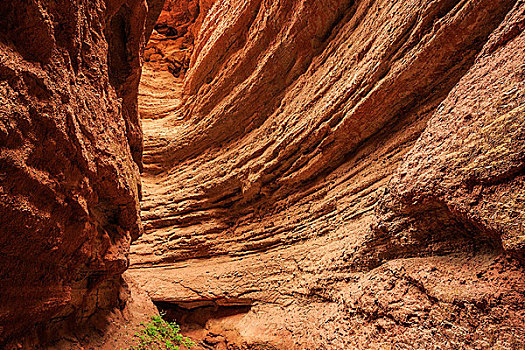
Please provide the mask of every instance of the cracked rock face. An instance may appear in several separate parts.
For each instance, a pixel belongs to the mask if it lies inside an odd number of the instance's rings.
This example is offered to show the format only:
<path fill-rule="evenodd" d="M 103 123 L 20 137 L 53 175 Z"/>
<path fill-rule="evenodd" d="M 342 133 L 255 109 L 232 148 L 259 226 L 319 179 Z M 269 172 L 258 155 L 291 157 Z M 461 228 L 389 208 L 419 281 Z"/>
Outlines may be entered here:
<path fill-rule="evenodd" d="M 525 2 L 513 0 L 404 0 L 400 1 L 290 0 L 279 1 L 225 0 L 210 7 L 195 38 L 187 73 L 177 77 L 159 65 L 146 64 L 139 96 L 145 136 L 142 217 L 146 233 L 132 247 L 131 275 L 164 307 L 173 307 L 204 348 L 350 349 L 525 348 L 524 282 L 525 144 L 524 126 Z M 160 18 L 172 18 L 168 8 Z"/>
<path fill-rule="evenodd" d="M 140 75 L 140 49 L 144 42 L 143 33 L 147 7 L 144 1 L 135 0 L 57 1 L 24 1 L 12 0 L 0 3 L 0 345 L 9 337 L 38 335 L 50 340 L 78 324 L 89 322 L 100 312 L 124 305 L 126 297 L 119 290 L 121 283 L 120 275 L 127 267 L 130 240 L 138 237 L 141 232 L 138 203 L 140 188 L 139 168 L 142 155 L 142 135 L 137 110 L 137 88 Z"/>

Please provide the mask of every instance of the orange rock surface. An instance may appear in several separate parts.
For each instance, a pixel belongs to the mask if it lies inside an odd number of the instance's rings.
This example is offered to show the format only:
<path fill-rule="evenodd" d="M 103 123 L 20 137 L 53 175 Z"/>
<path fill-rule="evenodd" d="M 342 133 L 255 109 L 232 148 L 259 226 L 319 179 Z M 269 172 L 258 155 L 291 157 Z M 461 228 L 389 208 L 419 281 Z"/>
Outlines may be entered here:
<path fill-rule="evenodd" d="M 159 307 L 204 349 L 225 350 L 280 349 L 525 349 L 525 0 L 219 0 L 12 0 L 0 2 L 0 349 L 121 349 L 133 345 L 133 332 Z"/>
<path fill-rule="evenodd" d="M 6 339 L 20 337 L 33 338 L 13 345 L 34 350 L 41 341 L 51 341 L 72 334 L 81 337 L 81 329 L 90 325 L 99 330 L 104 329 L 107 316 L 125 309 L 127 284 L 120 276 L 127 269 L 130 240 L 138 237 L 142 230 L 139 214 L 140 174 L 142 151 L 142 133 L 137 111 L 137 90 L 140 74 L 140 51 L 144 43 L 145 3 L 139 0 L 77 1 L 24 1 L 12 0 L 0 2 L 0 348 L 12 349 L 5 344 Z"/>
<path fill-rule="evenodd" d="M 525 203 L 524 172 L 524 1 L 467 0 L 463 1 L 400 1 L 288 0 L 276 2 L 230 0 L 217 2 L 206 14 L 194 43 L 188 72 L 180 78 L 147 63 L 139 95 L 145 137 L 142 212 L 145 234 L 132 247 L 131 274 L 156 302 L 193 331 L 205 349 L 357 349 L 520 348 L 525 346 L 523 243 Z"/>

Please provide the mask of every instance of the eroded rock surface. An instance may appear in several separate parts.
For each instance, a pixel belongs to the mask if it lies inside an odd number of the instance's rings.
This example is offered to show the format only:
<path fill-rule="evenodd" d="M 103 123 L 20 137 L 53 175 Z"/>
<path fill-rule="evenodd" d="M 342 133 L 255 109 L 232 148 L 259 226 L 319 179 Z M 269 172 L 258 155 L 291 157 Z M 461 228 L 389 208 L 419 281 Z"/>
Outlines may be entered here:
<path fill-rule="evenodd" d="M 142 154 L 142 135 L 137 110 L 137 90 L 140 74 L 140 51 L 144 41 L 143 33 L 147 7 L 142 0 L 50 1 L 9 1 L 0 2 L 0 345 L 8 338 L 26 337 L 33 338 L 34 342 L 20 345 L 33 350 L 43 341 L 50 341 L 72 331 L 80 337 L 77 327 L 93 322 L 98 329 L 102 329 L 107 314 L 125 307 L 125 286 L 120 275 L 127 269 L 130 240 L 138 237 L 142 230 L 139 215 L 140 167 Z"/>
<path fill-rule="evenodd" d="M 285 0 L 277 2 L 226 0 L 212 6 L 203 21 L 195 41 L 188 73 L 181 79 L 152 67 L 140 86 L 145 135 L 142 216 L 146 232 L 133 247 L 131 275 L 164 307 L 175 306 L 204 348 L 352 349 L 525 348 L 523 243 L 525 203 L 524 172 L 524 86 L 525 4 L 522 0 L 410 1 Z M 164 104 L 157 96 L 172 98 Z"/>
<path fill-rule="evenodd" d="M 196 37 L 198 33 L 203 20 L 213 4 L 216 0 L 196 0 L 188 1 L 170 0 L 166 1 L 160 0 L 148 0 L 151 8 L 148 17 L 148 21 L 158 17 L 155 23 L 148 24 L 146 30 L 146 34 L 149 40 L 144 52 L 144 58 L 147 63 L 147 68 L 157 71 L 168 71 L 176 77 L 183 76 L 189 68 L 192 53 Z"/>

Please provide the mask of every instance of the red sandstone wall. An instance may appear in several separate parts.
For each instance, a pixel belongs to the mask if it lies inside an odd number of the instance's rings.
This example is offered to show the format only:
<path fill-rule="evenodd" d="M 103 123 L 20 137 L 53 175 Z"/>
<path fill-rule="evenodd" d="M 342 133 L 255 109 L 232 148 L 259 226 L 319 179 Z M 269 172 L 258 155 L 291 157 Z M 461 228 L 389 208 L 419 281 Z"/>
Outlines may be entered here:
<path fill-rule="evenodd" d="M 185 80 L 179 108 L 151 104 L 145 121 L 144 194 L 142 213 L 146 234 L 134 245 L 131 272 L 155 299 L 190 308 L 189 324 L 222 307 L 242 305 L 249 309 L 234 316 L 204 321 L 204 341 L 228 348 L 266 346 L 290 349 L 449 348 L 523 348 L 524 218 L 524 75 L 524 1 L 458 1 L 397 1 L 287 0 L 283 1 L 229 0 L 216 3 L 202 22 Z"/>
<path fill-rule="evenodd" d="M 216 348 L 352 349 L 385 348 L 524 348 L 524 154 L 524 2 L 515 0 L 404 0 L 400 1 L 288 0 L 278 1 L 226 0 L 218 2 L 168 2 L 159 22 L 176 28 L 192 55 L 186 77 L 172 86 L 155 86 L 168 97 L 144 113 L 144 197 L 141 214 L 146 233 L 133 248 L 131 274 L 153 299 L 186 308 L 185 321 L 197 324 L 197 338 Z M 142 134 L 137 112 L 137 94 L 146 10 L 145 0 L 80 1 L 6 1 L 0 4 L 0 338 L 38 335 L 37 343 L 80 331 L 78 326 L 92 323 L 103 334 L 112 310 L 121 310 L 129 297 L 120 276 L 127 266 L 129 242 L 140 235 L 139 205 Z M 150 1 L 149 29 L 163 1 Z M 149 67 L 147 86 L 154 86 L 155 65 Z"/>
<path fill-rule="evenodd" d="M 127 267 L 130 241 L 141 234 L 138 202 L 140 191 L 139 169 L 142 155 L 142 135 L 137 110 L 137 89 L 140 73 L 140 51 L 146 14 L 145 2 L 140 0 L 52 1 L 14 1 L 1 1 L 0 11 L 0 344 L 9 336 L 32 336 L 36 333 L 48 340 L 65 333 L 68 329 L 95 319 L 97 314 L 125 304 L 125 296 L 119 292 L 120 276 Z"/>

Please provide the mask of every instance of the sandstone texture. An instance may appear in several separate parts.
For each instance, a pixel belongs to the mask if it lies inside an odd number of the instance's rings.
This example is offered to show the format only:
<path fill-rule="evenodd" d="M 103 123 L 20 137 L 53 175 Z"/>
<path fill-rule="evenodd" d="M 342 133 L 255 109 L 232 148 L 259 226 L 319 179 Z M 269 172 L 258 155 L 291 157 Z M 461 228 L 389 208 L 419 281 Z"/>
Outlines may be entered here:
<path fill-rule="evenodd" d="M 13 343 L 16 348 L 34 349 L 44 342 L 52 341 L 71 332 L 81 337 L 79 329 L 92 323 L 99 331 L 112 313 L 125 308 L 127 283 L 120 276 L 127 269 L 130 240 L 138 238 L 142 230 L 139 214 L 140 172 L 142 152 L 142 134 L 137 108 L 137 99 L 147 6 L 142 0 L 75 1 L 67 0 L 11 0 L 0 2 L 0 348 L 9 340 L 22 337 L 33 338 L 26 343 Z"/>
<path fill-rule="evenodd" d="M 189 1 L 169 0 L 165 1 L 153 0 L 149 0 L 150 10 L 148 13 L 148 22 L 146 26 L 146 34 L 149 40 L 144 52 L 144 58 L 146 62 L 151 62 L 150 68 L 154 67 L 155 71 L 168 71 L 173 75 L 177 77 L 185 74 L 189 67 L 195 39 L 205 17 L 215 0 L 195 0 Z M 156 18 L 156 22 L 152 21 Z"/>
<path fill-rule="evenodd" d="M 220 0 L 13 0 L 0 2 L 0 349 L 117 349 L 130 347 L 133 332 L 159 307 L 204 349 L 525 349 L 525 2 L 521 0 Z"/>
<path fill-rule="evenodd" d="M 513 0 L 358 0 L 285 0 L 281 1 L 225 0 L 214 3 L 203 18 L 192 46 L 175 48 L 191 55 L 187 72 L 177 77 L 155 61 L 146 63 L 139 96 L 144 133 L 144 159 L 142 217 L 145 233 L 132 247 L 130 274 L 160 307 L 167 309 L 207 349 L 516 349 L 525 348 L 525 181 L 525 2 Z M 160 41 L 179 42 L 178 32 L 158 33 Z M 179 18 L 179 12 L 166 6 L 160 20 Z M 187 23 L 172 28 L 190 28 L 197 15 L 193 13 Z M 193 1 L 180 1 L 179 8 L 192 8 Z"/>

